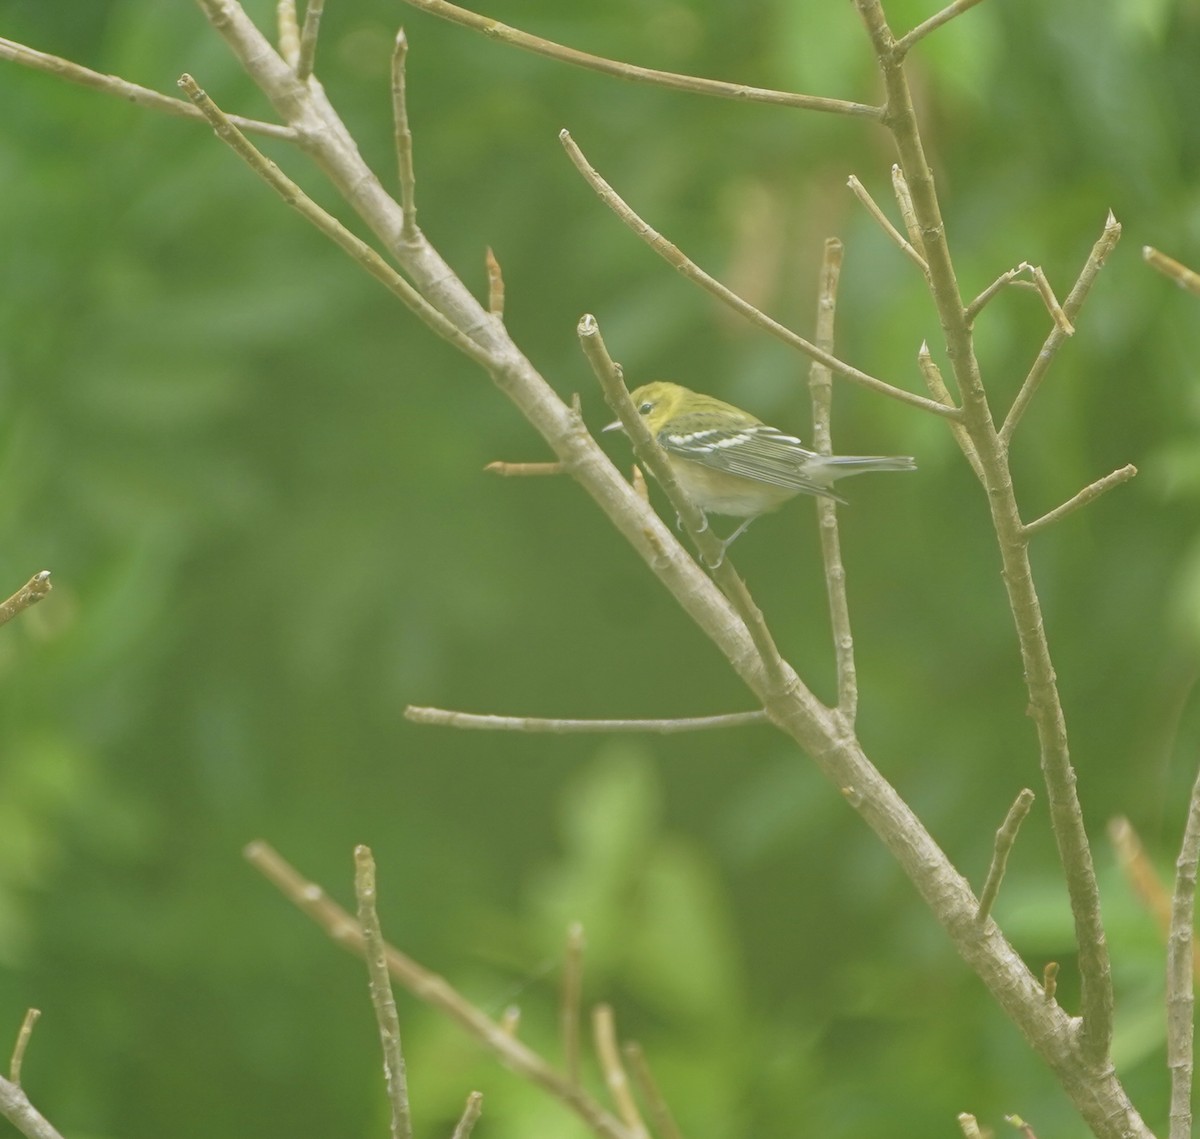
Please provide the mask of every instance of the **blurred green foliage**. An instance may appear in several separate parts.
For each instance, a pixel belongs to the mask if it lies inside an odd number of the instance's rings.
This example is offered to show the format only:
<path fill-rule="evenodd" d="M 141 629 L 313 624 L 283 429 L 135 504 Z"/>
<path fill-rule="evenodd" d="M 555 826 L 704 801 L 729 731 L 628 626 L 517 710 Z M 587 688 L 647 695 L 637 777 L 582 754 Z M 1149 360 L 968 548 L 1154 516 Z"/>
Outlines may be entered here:
<path fill-rule="evenodd" d="M 639 742 L 456 733 L 406 724 L 406 702 L 535 715 L 674 715 L 748 707 L 728 669 L 568 480 L 492 480 L 486 461 L 545 458 L 545 447 L 491 386 L 266 190 L 206 130 L 7 65 L 0 67 L 0 591 L 50 567 L 57 590 L 0 635 L 0 1039 L 32 1003 L 46 1012 L 25 1065 L 28 1090 L 63 1131 L 79 1136 L 382 1134 L 384 1104 L 364 974 L 244 866 L 240 846 L 261 836 L 347 901 L 355 842 L 375 847 L 386 932 L 492 1012 L 518 1001 L 525 1037 L 554 1054 L 558 955 L 568 922 L 587 923 L 587 999 L 613 1002 L 623 1034 L 639 1037 L 691 1139 L 763 1132 L 840 1136 L 951 1135 L 964 1108 L 993 1124 L 1015 1110 L 1046 1136 L 1083 1133 L 1061 1095 L 953 952 L 905 880 L 813 766 L 766 729 Z M 1118 991 L 1117 1062 L 1151 1123 L 1165 1118 L 1161 943 L 1114 867 L 1103 823 L 1125 813 L 1164 868 L 1171 864 L 1200 740 L 1195 684 L 1200 636 L 1200 305 L 1143 267 L 1143 243 L 1200 264 L 1200 8 L 1191 0 L 1008 0 L 977 7 L 915 50 L 911 70 L 965 295 L 1029 259 L 1065 294 L 1112 207 L 1126 235 L 1014 442 L 1014 470 L 1029 519 L 1129 460 L 1143 475 L 1036 539 L 1035 562 L 1103 884 Z M 838 351 L 864 369 L 917 389 L 916 348 L 938 328 L 920 280 L 844 189 L 851 172 L 887 203 L 892 154 L 873 125 L 636 87 L 529 56 L 383 0 L 337 0 L 325 14 L 318 72 L 370 162 L 392 178 L 387 66 L 397 21 L 406 21 L 421 224 L 465 279 L 482 292 L 486 245 L 505 266 L 510 331 L 564 397 L 579 391 L 590 424 L 606 417 L 573 335 L 579 314 L 594 311 L 629 379 L 678 378 L 804 432 L 806 364 L 717 308 L 626 234 L 573 173 L 555 137 L 563 125 L 642 215 L 775 316 L 809 330 L 823 239 L 846 240 Z M 1020 786 L 1039 787 L 1036 754 L 984 502 L 939 422 L 840 386 L 834 428 L 842 450 L 915 453 L 920 475 L 857 486 L 843 517 L 867 748 L 972 881 L 982 880 L 993 832 Z M 851 4 L 491 0 L 487 14 L 584 49 L 653 66 L 866 101 L 879 89 Z M 166 92 L 186 69 L 228 110 L 270 114 L 191 3 L 101 0 L 82 5 L 0 0 L 0 33 Z M 572 1119 L 497 1067 L 432 1012 L 401 998 L 418 1134 L 447 1135 L 469 1088 L 486 1093 L 480 1136 L 578 1135 Z M 833 691 L 827 620 L 809 505 L 802 503 L 750 530 L 736 554 L 785 651 L 821 695 Z M 995 913 L 1034 970 L 1058 960 L 1064 1004 L 1075 999 L 1071 925 L 1042 805 L 1025 826 Z M 996 299 L 977 326 L 984 373 L 1001 415 L 1049 328 L 1036 298 L 1015 290 Z M 267 147 L 323 203 L 348 217 L 296 152 Z M 890 0 L 892 25 L 903 31 L 934 8 Z"/>

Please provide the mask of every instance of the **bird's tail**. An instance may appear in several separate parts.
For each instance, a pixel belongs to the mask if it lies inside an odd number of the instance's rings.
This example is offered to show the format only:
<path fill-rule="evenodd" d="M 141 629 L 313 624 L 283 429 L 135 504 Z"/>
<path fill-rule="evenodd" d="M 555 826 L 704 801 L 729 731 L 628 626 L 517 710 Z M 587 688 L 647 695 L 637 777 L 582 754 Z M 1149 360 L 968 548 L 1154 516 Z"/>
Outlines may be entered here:
<path fill-rule="evenodd" d="M 911 471 L 917 469 L 914 458 L 910 456 L 853 456 L 831 455 L 820 457 L 819 464 L 822 475 L 831 482 L 838 479 L 871 471 Z"/>

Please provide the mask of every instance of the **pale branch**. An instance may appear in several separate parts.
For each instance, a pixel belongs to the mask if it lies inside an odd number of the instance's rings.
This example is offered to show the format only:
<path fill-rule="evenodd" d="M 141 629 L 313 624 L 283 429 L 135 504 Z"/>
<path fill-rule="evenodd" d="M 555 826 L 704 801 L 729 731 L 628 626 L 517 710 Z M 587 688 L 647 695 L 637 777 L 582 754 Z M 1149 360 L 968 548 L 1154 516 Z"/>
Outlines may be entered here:
<path fill-rule="evenodd" d="M 1032 273 L 1033 281 L 1057 328 L 1063 335 L 1069 337 L 1074 335 L 1075 330 L 1073 325 L 1065 313 L 1057 299 L 1043 269 L 1037 265 L 1032 265 L 1028 267 Z"/>
<path fill-rule="evenodd" d="M 21 589 L 0 603 L 0 627 L 23 611 L 44 598 L 52 591 L 52 584 L 50 580 L 50 571 L 44 570 L 34 575 Z"/>
<path fill-rule="evenodd" d="M 21 1087 L 7 1079 L 0 1077 L 0 1116 L 6 1119 L 27 1139 L 63 1139 L 62 1135 L 34 1107 Z"/>
<path fill-rule="evenodd" d="M 640 1091 L 659 1139 L 683 1139 L 683 1136 L 666 1100 L 650 1068 L 641 1045 L 635 1041 L 627 1041 L 621 1048 L 631 1071 L 634 1082 Z"/>
<path fill-rule="evenodd" d="M 908 234 L 910 243 L 920 256 L 922 271 L 927 273 L 928 268 L 924 253 L 924 243 L 913 207 L 911 195 L 902 169 L 898 163 L 893 163 L 891 170 L 891 175 L 894 195 Z"/>
<path fill-rule="evenodd" d="M 846 576 L 841 551 L 836 501 L 820 497 L 816 504 L 837 675 L 837 708 L 848 724 L 853 724 L 857 716 L 858 691 L 853 639 L 846 590 Z M 836 238 L 827 238 L 825 244 L 819 281 L 814 343 L 824 351 L 833 353 L 837 294 L 843 258 L 843 244 Z M 814 449 L 823 454 L 833 454 L 831 423 L 832 407 L 832 376 L 827 366 L 813 361 L 809 375 Z"/>
<path fill-rule="evenodd" d="M 1091 1076 L 1085 1075 L 1062 1055 L 1047 1057 L 1084 1119 L 1101 1136 L 1146 1134 L 1145 1127 L 1120 1084 L 1114 1079 L 1101 1094 L 1094 1073 L 1109 1069 L 1113 1014 L 1112 976 L 1100 907 L 1098 885 L 1070 758 L 1066 726 L 1008 462 L 1006 441 L 995 428 L 955 272 L 931 166 L 926 157 L 901 51 L 878 0 L 854 0 L 874 49 L 886 95 L 887 120 L 909 188 L 930 269 L 928 280 L 962 403 L 962 419 L 979 454 L 987 501 L 1001 556 L 1002 576 L 1017 633 L 1031 715 L 1035 723 L 1051 821 L 1067 887 L 1076 934 L 1081 986 L 1081 1018 L 1073 1033 L 1079 1046 L 1077 1059 Z M 1099 242 L 1090 265 L 1062 308 L 1072 320 L 1104 258 Z M 1056 343 L 1066 337 L 1056 325 L 1050 335 Z"/>
<path fill-rule="evenodd" d="M 358 919 L 363 941 L 362 953 L 367 965 L 371 1002 L 375 1011 L 383 1055 L 387 1096 L 391 1110 L 390 1131 L 391 1139 L 412 1139 L 413 1131 L 405 1062 L 402 1049 L 398 1013 L 390 982 L 385 946 L 377 910 L 376 866 L 370 848 L 361 844 L 355 847 L 355 889 Z"/>
<path fill-rule="evenodd" d="M 830 368 L 835 373 L 863 387 L 946 418 L 956 418 L 958 411 L 895 386 L 859 370 L 833 356 L 765 314 L 704 271 L 672 243 L 646 223 L 590 164 L 568 132 L 564 130 L 558 135 L 570 159 L 599 197 L 626 226 L 683 275 L 761 328 L 787 344 Z"/>
<path fill-rule="evenodd" d="M 978 4 L 982 0 L 955 0 L 951 4 L 912 29 L 896 41 L 895 50 L 903 57 L 916 43 L 957 16 Z"/>
<path fill-rule="evenodd" d="M 761 88 L 651 69 L 598 56 L 553 42 L 509 26 L 443 0 L 404 0 L 413 7 L 483 34 L 489 38 L 556 60 L 630 81 L 649 84 L 683 92 L 879 120 L 883 115 L 883 108 L 848 101 Z"/>
<path fill-rule="evenodd" d="M 1171 911 L 1171 898 L 1153 863 L 1146 853 L 1139 836 L 1127 818 L 1120 816 L 1111 819 L 1106 830 L 1122 871 L 1138 899 L 1149 914 L 1166 943 L 1170 933 Z"/>
<path fill-rule="evenodd" d="M 406 84 L 406 65 L 408 45 L 405 31 L 402 27 L 396 35 L 392 59 L 391 84 L 394 136 L 403 224 L 402 240 L 409 240 L 416 234 L 415 171 L 413 157 L 413 138 L 408 118 Z"/>
<path fill-rule="evenodd" d="M 987 921 L 999 891 L 1007 866 L 1008 860 L 1016 840 L 1021 825 L 1031 809 L 1035 796 L 1027 787 L 1019 793 L 995 836 L 993 854 L 984 885 L 980 893 L 976 918 L 981 923 Z"/>
<path fill-rule="evenodd" d="M 900 249 L 924 274 L 928 274 L 928 264 L 921 254 L 896 228 L 856 175 L 850 175 L 847 184 L 854 194 L 885 233 Z"/>
<path fill-rule="evenodd" d="M 648 1139 L 648 1132 L 633 1095 L 629 1080 L 621 1060 L 612 1007 L 606 1004 L 598 1004 L 593 1011 L 593 1033 L 598 1062 L 611 1099 L 619 1115 L 633 1139 Z"/>
<path fill-rule="evenodd" d="M 574 922 L 568 927 L 563 962 L 561 1024 L 564 1064 L 567 1077 L 572 1083 L 579 1084 L 581 1080 L 581 1054 L 580 1031 L 582 994 L 583 961 L 585 944 L 583 924 L 579 922 Z"/>
<path fill-rule="evenodd" d="M 504 477 L 538 477 L 557 476 L 566 473 L 565 465 L 561 462 L 509 462 L 497 460 L 490 462 L 483 468 L 485 472 L 491 473 Z"/>
<path fill-rule="evenodd" d="M 679 485 L 663 451 L 632 403 L 620 369 L 610 357 L 594 317 L 587 313 L 579 322 L 577 329 L 581 347 L 600 384 L 607 403 L 617 415 L 638 459 L 656 478 L 717 584 L 738 615 L 750 637 L 767 676 L 771 691 L 784 691 L 788 686 L 790 669 L 781 656 L 763 616 L 727 556 L 727 546 L 712 534 L 706 516 L 688 497 Z"/>
<path fill-rule="evenodd" d="M 639 733 L 669 734 L 740 727 L 769 722 L 763 710 L 686 718 L 650 719 L 573 719 L 522 717 L 474 714 L 444 709 L 409 705 L 404 711 L 405 719 L 415 723 L 471 730 L 510 731 L 531 733 L 568 734 Z"/>
<path fill-rule="evenodd" d="M 965 1139 L 984 1139 L 984 1134 L 979 1125 L 976 1117 L 969 1113 L 961 1113 L 957 1116 L 957 1120 L 962 1131 Z"/>
<path fill-rule="evenodd" d="M 474 1126 L 481 1114 L 483 1097 L 479 1091 L 472 1091 L 468 1096 L 461 1116 L 452 1134 L 451 1139 L 469 1139 Z"/>
<path fill-rule="evenodd" d="M 485 254 L 485 261 L 488 285 L 488 309 L 491 314 L 499 319 L 503 318 L 505 302 L 505 286 L 501 266 L 492 249 L 489 245 Z"/>
<path fill-rule="evenodd" d="M 1169 1139 L 1190 1139 L 1192 1132 L 1192 1113 L 1191 1106 L 1194 1059 L 1194 919 L 1197 872 L 1200 861 L 1200 774 L 1191 791 L 1188 814 L 1177 860 L 1167 950 L 1167 1061 L 1171 1081 Z"/>
<path fill-rule="evenodd" d="M 972 327 L 981 310 L 1004 288 L 1008 286 L 1022 287 L 1031 290 L 1038 289 L 1033 281 L 1023 281 L 1019 279 L 1021 275 L 1029 271 L 1031 267 L 1026 261 L 1003 273 L 966 306 L 965 313 L 968 326 Z"/>
<path fill-rule="evenodd" d="M 1038 389 L 1050 364 L 1067 338 L 1067 334 L 1057 324 L 1050 332 L 1029 371 L 999 431 L 1000 441 L 1007 447 L 1020 420 Z M 1075 284 L 1061 308 L 1072 325 L 1101 269 L 1120 238 L 1121 227 L 1110 210 L 1101 235 L 1097 240 Z"/>
<path fill-rule="evenodd" d="M 445 981 L 390 945 L 384 946 L 389 973 L 414 996 L 447 1015 L 515 1073 L 545 1091 L 580 1117 L 602 1139 L 634 1139 L 621 1122 L 579 1087 L 568 1080 L 537 1053 L 509 1033 Z M 308 881 L 265 842 L 255 840 L 244 849 L 245 858 L 287 898 L 320 927 L 337 944 L 361 957 L 365 948 L 360 925 L 316 884 Z"/>
<path fill-rule="evenodd" d="M 305 83 L 313 73 L 321 19 L 324 7 L 324 0 L 307 0 L 304 19 L 300 38 L 299 51 L 295 67 L 296 77 Z"/>
<path fill-rule="evenodd" d="M 1184 289 L 1195 294 L 1200 294 L 1200 274 L 1151 246 L 1143 246 L 1143 259 L 1153 268 Z"/>
<path fill-rule="evenodd" d="M 21 1083 L 21 1074 L 25 1054 L 32 1035 L 33 1030 L 41 1014 L 40 1010 L 33 1008 L 29 1008 L 24 1016 L 14 1047 L 10 1062 L 10 1079 L 13 1084 L 19 1087 Z"/>
<path fill-rule="evenodd" d="M 948 405 L 953 405 L 954 400 L 930 351 L 927 341 L 922 341 L 918 354 L 918 366 L 928 387 L 935 399 Z M 985 474 L 974 442 L 962 421 L 950 420 L 949 426 L 957 444 L 981 484 L 986 485 Z"/>
<path fill-rule="evenodd" d="M 0 37 L 0 58 L 34 70 L 46 72 L 66 81 L 106 93 L 139 106 L 160 111 L 180 117 L 198 120 L 203 117 L 199 110 L 186 101 L 138 85 L 115 76 L 94 71 L 81 65 Z M 296 132 L 290 127 L 236 115 L 229 118 L 241 129 L 264 136 L 291 142 L 297 141 Z"/>
<path fill-rule="evenodd" d="M 278 46 L 281 57 L 295 70 L 300 54 L 300 29 L 297 14 L 296 0 L 277 0 L 276 16 L 278 32 Z"/>
<path fill-rule="evenodd" d="M 189 75 L 183 75 L 179 83 L 210 123 L 218 137 L 224 142 L 289 205 L 340 247 L 403 302 L 430 329 L 482 366 L 489 367 L 493 357 L 433 306 L 374 250 L 313 201 L 271 161 L 255 148 Z"/>
<path fill-rule="evenodd" d="M 1024 526 L 1023 531 L 1026 537 L 1043 529 L 1091 502 L 1107 491 L 1136 477 L 1137 469 L 1133 464 L 1127 464 L 1090 484 L 1064 503 Z"/>

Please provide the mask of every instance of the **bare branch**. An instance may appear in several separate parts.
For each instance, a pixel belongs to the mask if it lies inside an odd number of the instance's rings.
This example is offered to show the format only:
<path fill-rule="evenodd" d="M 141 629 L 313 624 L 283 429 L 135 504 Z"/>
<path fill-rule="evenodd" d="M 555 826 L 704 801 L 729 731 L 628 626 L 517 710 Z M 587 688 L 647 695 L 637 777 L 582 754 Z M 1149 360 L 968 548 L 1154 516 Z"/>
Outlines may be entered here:
<path fill-rule="evenodd" d="M 901 56 L 906 53 L 919 41 L 957 16 L 978 4 L 981 0 L 955 0 L 950 5 L 912 29 L 896 42 L 895 49 Z"/>
<path fill-rule="evenodd" d="M 103 92 L 139 106 L 160 111 L 183 118 L 199 119 L 203 117 L 199 110 L 187 102 L 132 83 L 118 77 L 94 71 L 75 63 L 0 37 L 0 58 L 34 70 L 46 72 L 69 82 Z M 242 130 L 290 142 L 297 141 L 296 132 L 291 128 L 231 114 L 229 120 Z"/>
<path fill-rule="evenodd" d="M 391 83 L 395 149 L 397 158 L 398 180 L 403 221 L 401 240 L 411 240 L 416 234 L 415 175 L 413 159 L 413 139 L 408 119 L 406 89 L 406 62 L 408 46 L 405 30 L 401 27 L 396 36 L 392 60 Z"/>
<path fill-rule="evenodd" d="M 918 366 L 926 383 L 934 398 L 948 406 L 954 406 L 954 400 L 945 383 L 939 368 L 933 359 L 927 342 L 923 340 L 918 352 Z M 949 425 L 956 442 L 981 484 L 986 485 L 986 476 L 975 443 L 962 421 L 950 420 Z"/>
<path fill-rule="evenodd" d="M 578 1085 L 581 1078 L 580 1061 L 581 1057 L 580 1034 L 584 940 L 584 928 L 580 922 L 572 922 L 567 931 L 563 968 L 561 1017 L 564 1060 L 567 1078 Z"/>
<path fill-rule="evenodd" d="M 857 712 L 858 695 L 853 640 L 845 584 L 845 569 L 842 561 L 836 503 L 830 499 L 819 499 L 817 503 L 820 536 L 835 656 L 838 688 L 837 707 L 849 724 L 854 724 Z M 837 238 L 827 238 L 825 244 L 819 283 L 815 338 L 816 345 L 827 353 L 833 353 L 837 293 L 843 257 L 843 245 Z M 832 399 L 832 377 L 828 367 L 814 361 L 811 366 L 809 380 L 812 408 L 813 446 L 820 453 L 833 454 L 831 427 Z"/>
<path fill-rule="evenodd" d="M 628 1041 L 621 1048 L 632 1072 L 633 1079 L 641 1092 L 660 1139 L 684 1139 L 680 1129 L 652 1073 L 641 1045 L 634 1041 Z"/>
<path fill-rule="evenodd" d="M 648 1139 L 648 1133 L 635 1101 L 622 1062 L 618 1045 L 612 1008 L 606 1004 L 599 1004 L 593 1011 L 593 1032 L 597 1055 L 607 1088 L 619 1115 L 633 1139 Z"/>
<path fill-rule="evenodd" d="M 573 163 L 602 200 L 632 231 L 676 269 L 758 326 L 854 383 L 902 402 L 947 418 L 957 417 L 957 410 L 896 387 L 848 365 L 772 319 L 703 271 L 674 245 L 641 219 L 590 164 L 567 131 L 562 130 L 559 137 Z"/>
<path fill-rule="evenodd" d="M 63 1139 L 60 1133 L 35 1109 L 22 1088 L 16 1083 L 0 1077 L 0 1116 L 6 1119 L 27 1139 Z"/>
<path fill-rule="evenodd" d="M 463 1112 L 452 1134 L 451 1139 L 470 1139 L 471 1132 L 481 1113 L 483 1097 L 479 1091 L 472 1091 L 468 1096 Z"/>
<path fill-rule="evenodd" d="M 259 152 L 195 82 L 191 76 L 185 75 L 178 82 L 209 121 L 219 138 L 224 142 L 289 205 L 350 255 L 357 262 L 392 292 L 432 330 L 486 369 L 493 365 L 493 357 L 428 302 L 375 251 L 314 202 L 272 162 Z"/>
<path fill-rule="evenodd" d="M 550 58 L 631 81 L 645 83 L 680 91 L 750 102 L 756 102 L 877 120 L 882 118 L 884 108 L 840 100 L 754 87 L 656 70 L 609 59 L 564 46 L 509 26 L 442 0 L 405 0 L 413 7 L 479 32 L 492 39 Z"/>
<path fill-rule="evenodd" d="M 296 0 L 277 0 L 276 16 L 278 31 L 278 43 L 280 56 L 295 70 L 300 57 L 300 31 L 297 14 Z"/>
<path fill-rule="evenodd" d="M 29 1008 L 26 1013 L 16 1040 L 10 1062 L 10 1081 L 19 1088 L 21 1084 L 21 1072 L 26 1051 L 31 1038 L 32 1032 L 41 1014 L 40 1010 L 33 1008 Z"/>
<path fill-rule="evenodd" d="M 968 326 L 972 327 L 981 310 L 1005 287 L 1011 285 L 1033 290 L 1038 286 L 1031 281 L 1023 281 L 1018 278 L 1032 268 L 1026 261 L 1022 263 L 1002 274 L 966 306 L 965 313 Z"/>
<path fill-rule="evenodd" d="M 551 1067 L 540 1055 L 503 1030 L 502 1026 L 464 998 L 441 977 L 429 971 L 390 945 L 384 948 L 390 975 L 418 998 L 448 1015 L 516 1074 L 539 1087 L 576 1113 L 602 1139 L 633 1139 L 623 1124 L 581 1089 Z M 265 842 L 254 841 L 245 848 L 245 858 L 336 943 L 360 956 L 364 952 L 361 927 L 317 885 L 306 880 Z"/>
<path fill-rule="evenodd" d="M 1057 324 L 1045 341 L 1006 417 L 999 433 L 1001 442 L 1007 446 L 1016 427 L 1040 385 L 1050 364 L 1068 336 Z M 1121 227 L 1110 210 L 1101 236 L 1096 242 L 1074 286 L 1061 307 L 1069 322 L 1074 323 L 1079 311 L 1107 258 L 1114 248 L 1121 235 Z"/>
<path fill-rule="evenodd" d="M 303 25 L 301 33 L 298 56 L 295 66 L 297 78 L 303 82 L 307 81 L 313 73 L 321 19 L 325 0 L 307 0 Z"/>
<path fill-rule="evenodd" d="M 968 1113 L 961 1113 L 957 1116 L 957 1120 L 965 1138 L 966 1139 L 983 1139 L 983 1133 L 978 1124 L 976 1117 Z"/>
<path fill-rule="evenodd" d="M 473 730 L 510 731 L 558 734 L 629 733 L 677 734 L 687 732 L 740 727 L 767 722 L 766 714 L 762 710 L 698 717 L 662 719 L 558 719 L 480 715 L 429 707 L 410 706 L 405 709 L 405 718 L 411 722 Z"/>
<path fill-rule="evenodd" d="M 486 250 L 485 259 L 488 283 L 489 312 L 498 318 L 503 318 L 505 299 L 505 286 L 501 267 L 490 245 Z"/>
<path fill-rule="evenodd" d="M 1090 484 L 1064 503 L 1035 520 L 1024 526 L 1024 534 L 1028 536 L 1052 524 L 1089 503 L 1107 491 L 1132 479 L 1137 473 L 1137 468 L 1130 463 Z"/>
<path fill-rule="evenodd" d="M 1188 814 L 1177 862 L 1167 949 L 1167 1058 L 1171 1081 L 1170 1114 L 1170 1139 L 1190 1139 L 1192 1132 L 1191 1102 L 1193 1077 L 1194 1019 L 1194 955 L 1193 936 L 1197 869 L 1200 862 L 1200 773 L 1191 791 Z"/>
<path fill-rule="evenodd" d="M 1074 335 L 1075 329 L 1060 305 L 1042 268 L 1036 265 L 1027 266 L 1032 273 L 1033 281 L 1059 331 L 1068 337 Z"/>
<path fill-rule="evenodd" d="M 355 887 L 359 924 L 362 932 L 363 954 L 367 964 L 372 1004 L 375 1010 L 381 1042 L 388 1099 L 391 1109 L 390 1133 L 393 1139 L 412 1139 L 412 1125 L 405 1063 L 402 1050 L 398 1014 L 390 982 L 384 942 L 377 911 L 376 869 L 371 849 L 363 844 L 355 848 Z"/>
<path fill-rule="evenodd" d="M 52 591 L 52 584 L 50 580 L 50 571 L 44 570 L 36 574 L 19 590 L 0 604 L 0 627 L 23 611 L 44 598 Z"/>
<path fill-rule="evenodd" d="M 506 477 L 538 477 L 555 476 L 567 473 L 565 465 L 561 462 L 507 462 L 498 460 L 489 463 L 484 467 L 484 471 Z"/>
<path fill-rule="evenodd" d="M 1182 263 L 1170 257 L 1151 246 L 1143 246 L 1143 258 L 1149 265 L 1184 289 L 1195 294 L 1200 294 L 1200 275 Z"/>
<path fill-rule="evenodd" d="M 848 186 L 889 238 L 916 264 L 923 274 L 928 274 L 928 264 L 919 251 L 898 231 L 861 182 L 856 176 L 851 175 L 848 180 Z"/>
<path fill-rule="evenodd" d="M 1035 797 L 1033 792 L 1026 788 L 1019 793 L 996 834 L 992 859 L 980 897 L 976 918 L 981 925 L 988 919 L 1001 885 L 1009 857 L 1021 825 L 1031 809 Z"/>
<path fill-rule="evenodd" d="M 893 191 L 912 246 L 920 256 L 924 273 L 929 271 L 924 252 L 924 242 L 914 210 L 911 194 L 902 169 L 898 163 L 894 163 L 891 169 Z"/>

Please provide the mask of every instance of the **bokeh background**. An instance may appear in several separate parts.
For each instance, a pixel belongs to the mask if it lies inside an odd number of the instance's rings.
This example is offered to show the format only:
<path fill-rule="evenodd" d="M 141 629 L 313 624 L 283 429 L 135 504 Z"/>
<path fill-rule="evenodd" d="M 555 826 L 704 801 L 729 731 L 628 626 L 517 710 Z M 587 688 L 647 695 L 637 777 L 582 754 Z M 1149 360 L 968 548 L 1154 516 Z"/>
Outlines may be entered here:
<path fill-rule="evenodd" d="M 640 1038 L 689 1137 L 953 1135 L 962 1109 L 995 1126 L 1015 1111 L 1050 1136 L 1084 1129 L 866 829 L 801 754 L 767 729 L 660 739 L 492 735 L 416 727 L 401 718 L 406 703 L 546 716 L 686 716 L 753 706 L 727 667 L 569 480 L 497 480 L 486 462 L 547 458 L 541 442 L 491 385 L 253 178 L 206 129 L 5 64 L 0 69 L 0 591 L 50 567 L 56 592 L 0 633 L 0 1041 L 13 1036 L 27 1005 L 43 1008 L 24 1077 L 35 1102 L 78 1139 L 384 1134 L 385 1100 L 364 974 L 241 861 L 242 845 L 260 836 L 349 903 L 354 843 L 370 842 L 379 860 L 383 923 L 391 938 L 492 1013 L 520 1004 L 523 1036 L 554 1056 L 559 946 L 572 919 L 588 928 L 587 999 L 612 1001 L 623 1034 Z M 1118 993 L 1117 1064 L 1151 1123 L 1165 1121 L 1161 941 L 1117 869 L 1104 826 L 1126 814 L 1164 869 L 1172 862 L 1200 741 L 1196 651 L 1200 630 L 1200 304 L 1143 266 L 1143 243 L 1200 264 L 1200 6 L 1193 0 L 1009 0 L 981 5 L 920 45 L 910 67 L 966 296 L 1023 259 L 1040 264 L 1064 296 L 1112 207 L 1126 233 L 1015 441 L 1014 472 L 1029 519 L 1128 461 L 1141 477 L 1037 538 L 1034 557 L 1103 886 Z M 645 218 L 774 315 L 808 332 L 823 239 L 846 241 L 838 351 L 864 369 L 920 391 L 916 349 L 939 330 L 920 280 L 845 189 L 852 172 L 887 204 L 893 158 L 882 130 L 862 122 L 684 96 L 571 70 L 383 0 L 330 0 L 317 70 L 371 164 L 393 179 L 387 68 L 396 26 L 406 24 L 421 223 L 464 279 L 483 293 L 485 246 L 504 264 L 509 329 L 563 397 L 579 392 L 590 425 L 607 417 L 574 337 L 578 316 L 593 311 L 632 382 L 674 377 L 807 432 L 806 363 L 718 308 L 627 234 L 575 175 L 555 136 L 563 125 Z M 864 743 L 966 875 L 982 880 L 995 827 L 1021 786 L 1039 787 L 1036 751 L 982 496 L 940 422 L 858 390 L 838 387 L 834 431 L 841 450 L 916 454 L 919 474 L 855 482 L 842 529 L 859 654 Z M 490 0 L 486 14 L 593 52 L 667 69 L 868 101 L 880 94 L 863 32 L 850 3 Z M 186 0 L 0 0 L 0 34 L 169 93 L 186 69 L 230 111 L 271 114 Z M 436 1014 L 400 998 L 419 1136 L 446 1136 L 470 1088 L 486 1094 L 479 1136 L 579 1135 L 575 1121 L 499 1068 Z M 822 697 L 832 696 L 832 656 L 810 503 L 756 524 L 735 553 L 785 652 Z M 1033 970 L 1060 961 L 1064 1004 L 1077 995 L 1069 916 L 1041 800 L 1024 829 L 996 913 Z M 1012 290 L 992 303 L 977 330 L 985 376 L 1002 415 L 1049 327 L 1035 296 Z M 352 221 L 297 152 L 269 151 L 324 203 Z M 935 10 L 916 0 L 890 0 L 887 12 L 901 31 Z"/>

